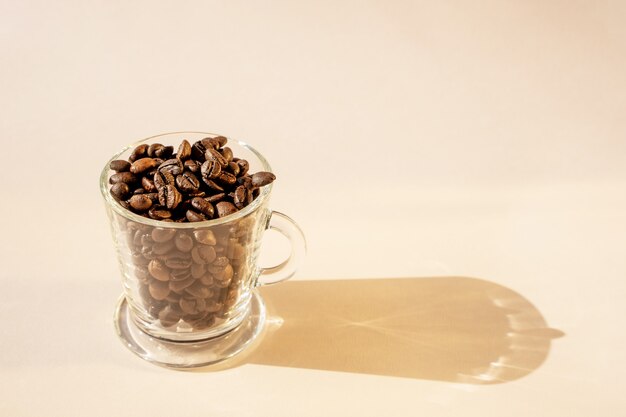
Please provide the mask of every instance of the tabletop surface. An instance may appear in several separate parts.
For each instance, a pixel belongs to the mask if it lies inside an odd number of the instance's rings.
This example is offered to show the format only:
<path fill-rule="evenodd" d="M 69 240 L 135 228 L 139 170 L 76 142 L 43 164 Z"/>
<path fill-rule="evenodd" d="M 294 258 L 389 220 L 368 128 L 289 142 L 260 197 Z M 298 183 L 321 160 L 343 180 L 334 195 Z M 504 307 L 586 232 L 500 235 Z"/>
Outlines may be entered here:
<path fill-rule="evenodd" d="M 626 255 L 626 117 L 626 3 L 618 1 L 456 1 L 147 2 L 4 1 L 0 2 L 1 245 L 0 410 L 1 416 L 382 416 L 535 416 L 615 416 L 625 409 L 622 375 L 626 362 Z M 307 259 L 291 282 L 260 289 L 270 311 L 268 328 L 255 348 L 222 367 L 183 372 L 156 367 L 135 357 L 116 337 L 111 316 L 122 287 L 106 215 L 96 181 L 105 161 L 126 144 L 154 134 L 184 130 L 214 131 L 251 143 L 269 159 L 277 176 L 271 206 L 297 220 L 308 238 Z M 288 250 L 284 241 L 267 233 L 262 262 L 279 260 Z"/>

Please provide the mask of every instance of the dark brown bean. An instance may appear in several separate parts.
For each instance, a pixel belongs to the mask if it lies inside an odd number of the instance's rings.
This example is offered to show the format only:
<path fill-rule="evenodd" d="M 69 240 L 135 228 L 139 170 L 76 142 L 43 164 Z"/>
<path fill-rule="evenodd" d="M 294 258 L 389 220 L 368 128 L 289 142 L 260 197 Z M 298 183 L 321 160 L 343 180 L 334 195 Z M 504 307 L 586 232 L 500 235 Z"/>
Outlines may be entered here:
<path fill-rule="evenodd" d="M 159 190 L 167 185 L 175 185 L 175 177 L 170 172 L 166 170 L 162 171 L 158 170 L 154 175 L 154 184 L 158 191 Z"/>
<path fill-rule="evenodd" d="M 191 153 L 191 157 L 193 160 L 200 161 L 204 161 L 205 159 L 206 146 L 204 145 L 202 141 L 196 141 L 192 146 Z"/>
<path fill-rule="evenodd" d="M 207 160 L 202 164 L 200 169 L 201 173 L 203 179 L 214 179 L 218 178 L 222 170 L 221 165 L 213 160 Z"/>
<path fill-rule="evenodd" d="M 234 192 L 233 201 L 235 205 L 238 209 L 242 209 L 246 204 L 247 191 L 245 187 L 243 185 L 239 185 Z"/>
<path fill-rule="evenodd" d="M 222 200 L 226 197 L 226 194 L 224 193 L 217 193 L 219 194 L 215 194 L 204 199 L 208 202 L 214 204 L 212 203 L 216 203 Z"/>
<path fill-rule="evenodd" d="M 151 193 L 157 191 L 156 187 L 153 180 L 147 177 L 142 177 L 141 180 L 141 184 L 142 186 L 146 191 Z"/>
<path fill-rule="evenodd" d="M 128 161 L 122 160 L 113 160 L 115 161 L 111 161 L 109 166 L 111 170 L 113 170 L 117 172 L 124 172 L 129 171 L 131 165 Z"/>
<path fill-rule="evenodd" d="M 158 192 L 159 204 L 166 207 L 170 210 L 176 208 L 180 204 L 182 200 L 182 196 L 175 186 L 169 184 L 164 187 L 160 188 Z"/>
<path fill-rule="evenodd" d="M 122 182 L 128 184 L 136 183 L 138 179 L 135 175 L 130 172 L 119 172 L 114 174 L 109 178 L 109 182 L 110 184 L 114 184 Z"/>
<path fill-rule="evenodd" d="M 191 267 L 190 270 L 191 274 L 194 279 L 198 279 L 202 277 L 206 272 L 205 268 L 203 264 L 199 264 L 194 262 Z"/>
<path fill-rule="evenodd" d="M 220 147 L 221 147 L 225 146 L 228 140 L 225 136 L 218 136 L 213 139 L 216 140 L 218 142 L 219 146 Z"/>
<path fill-rule="evenodd" d="M 185 169 L 193 173 L 198 173 L 200 170 L 201 164 L 199 164 L 197 160 L 189 159 L 184 162 L 184 169 Z"/>
<path fill-rule="evenodd" d="M 237 161 L 237 165 L 238 165 L 240 169 L 239 176 L 243 176 L 248 173 L 249 168 L 249 164 L 247 160 L 243 159 Z"/>
<path fill-rule="evenodd" d="M 130 168 L 130 172 L 136 174 L 140 174 L 145 172 L 151 170 L 157 166 L 157 162 L 155 159 L 146 157 L 147 158 L 140 158 L 133 162 Z"/>
<path fill-rule="evenodd" d="M 202 244 L 209 245 L 214 245 L 216 244 L 216 240 L 213 230 L 204 229 L 202 230 L 197 230 L 193 232 L 196 241 Z"/>
<path fill-rule="evenodd" d="M 165 242 L 156 243 L 152 245 L 154 255 L 164 255 L 170 251 L 174 248 L 175 244 L 173 239 L 171 239 Z"/>
<path fill-rule="evenodd" d="M 222 155 L 227 162 L 228 163 L 230 163 L 231 162 L 233 158 L 233 154 L 232 149 L 231 149 L 228 147 L 224 147 L 221 152 Z"/>
<path fill-rule="evenodd" d="M 223 184 L 227 185 L 227 186 L 235 184 L 237 180 L 236 176 L 228 172 L 224 171 L 222 171 L 218 178 L 219 181 Z"/>
<path fill-rule="evenodd" d="M 195 281 L 192 277 L 182 280 L 171 280 L 169 283 L 169 288 L 173 291 L 177 293 L 182 294 L 185 289 L 192 285 Z"/>
<path fill-rule="evenodd" d="M 185 289 L 185 292 L 197 298 L 207 298 L 211 296 L 212 294 L 211 290 L 210 290 L 200 282 L 199 281 L 195 281 L 192 285 Z"/>
<path fill-rule="evenodd" d="M 135 195 L 140 194 L 145 194 L 146 192 L 146 190 L 142 188 L 138 188 L 133 191 L 134 196 Z"/>
<path fill-rule="evenodd" d="M 197 191 L 200 187 L 200 183 L 196 176 L 192 173 L 188 172 L 184 172 L 176 177 L 176 184 L 179 189 L 184 192 L 188 193 Z"/>
<path fill-rule="evenodd" d="M 112 185 L 110 189 L 111 194 L 115 199 L 119 200 L 123 200 L 127 198 L 130 193 L 130 191 L 129 187 L 126 183 L 122 182 L 120 182 Z"/>
<path fill-rule="evenodd" d="M 192 207 L 198 211 L 203 214 L 208 218 L 213 218 L 214 214 L 214 208 L 212 204 L 208 202 L 204 199 L 199 197 L 196 197 L 191 200 Z"/>
<path fill-rule="evenodd" d="M 156 152 L 165 147 L 163 145 L 159 143 L 154 143 L 150 145 L 149 146 L 147 152 L 148 157 L 149 157 L 153 158 L 158 156 Z"/>
<path fill-rule="evenodd" d="M 211 137 L 200 140 L 202 141 L 200 142 L 204 145 L 205 149 L 209 149 L 212 148 L 216 150 L 220 148 L 219 140 L 215 138 L 209 138 Z"/>
<path fill-rule="evenodd" d="M 190 267 L 192 263 L 192 261 L 193 260 L 180 257 L 168 256 L 165 260 L 164 262 L 167 267 L 174 269 L 186 269 Z"/>
<path fill-rule="evenodd" d="M 165 161 L 159 165 L 158 170 L 162 172 L 167 171 L 171 173 L 174 176 L 181 174 L 183 170 L 183 165 L 180 160 L 176 158 L 172 158 Z"/>
<path fill-rule="evenodd" d="M 172 156 L 174 151 L 174 147 L 172 146 L 165 146 L 162 148 L 160 148 L 155 151 L 155 156 L 159 158 L 167 159 L 171 157 Z"/>
<path fill-rule="evenodd" d="M 186 140 L 183 140 L 180 145 L 177 152 L 176 156 L 180 161 L 184 161 L 190 158 L 191 156 L 191 147 L 190 143 Z"/>
<path fill-rule="evenodd" d="M 240 168 L 238 164 L 234 162 L 229 162 L 228 167 L 229 170 L 233 175 L 238 176 L 240 171 Z"/>
<path fill-rule="evenodd" d="M 156 220 L 163 220 L 170 219 L 172 215 L 172 213 L 164 207 L 163 207 L 159 205 L 156 205 L 151 208 L 150 209 L 148 213 L 149 217 Z"/>
<path fill-rule="evenodd" d="M 203 180 L 206 185 L 211 189 L 217 191 L 224 191 L 224 188 L 219 185 L 215 182 L 213 180 L 206 178 L 203 177 Z"/>
<path fill-rule="evenodd" d="M 197 222 L 204 221 L 207 219 L 206 218 L 203 214 L 195 212 L 196 211 L 190 210 L 186 210 L 185 215 L 186 219 L 190 222 Z"/>
<path fill-rule="evenodd" d="M 134 209 L 138 211 L 145 211 L 149 209 L 152 205 L 152 201 L 147 195 L 143 194 L 138 194 L 132 196 L 129 201 L 130 206 Z"/>
<path fill-rule="evenodd" d="M 154 228 L 151 233 L 151 235 L 152 239 L 156 242 L 165 242 L 171 240 L 176 234 L 176 230 L 174 229 Z"/>
<path fill-rule="evenodd" d="M 216 203 L 217 214 L 219 218 L 221 218 L 234 213 L 237 212 L 237 209 L 232 203 L 224 201 L 223 201 Z"/>
<path fill-rule="evenodd" d="M 220 164 L 222 168 L 228 165 L 228 161 L 217 150 L 213 148 L 207 148 L 206 153 L 205 151 L 205 156 L 207 160 L 213 160 Z"/>
<path fill-rule="evenodd" d="M 128 159 L 131 163 L 147 155 L 147 151 L 149 147 L 149 145 L 145 144 L 141 144 L 136 147 L 132 152 Z"/>
<path fill-rule="evenodd" d="M 276 178 L 274 174 L 270 172 L 258 172 L 252 175 L 252 184 L 253 188 L 257 188 L 262 187 L 269 184 L 273 182 Z"/>

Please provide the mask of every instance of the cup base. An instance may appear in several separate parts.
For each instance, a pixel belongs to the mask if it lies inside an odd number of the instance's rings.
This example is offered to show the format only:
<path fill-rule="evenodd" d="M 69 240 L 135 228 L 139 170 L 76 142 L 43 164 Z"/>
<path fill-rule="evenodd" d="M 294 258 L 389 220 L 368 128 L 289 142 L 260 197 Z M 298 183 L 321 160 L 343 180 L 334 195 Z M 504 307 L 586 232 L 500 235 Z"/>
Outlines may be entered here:
<path fill-rule="evenodd" d="M 205 366 L 218 363 L 233 357 L 242 352 L 259 336 L 265 323 L 266 311 L 264 303 L 261 297 L 257 292 L 253 290 L 249 310 L 241 323 L 234 329 L 220 336 L 200 341 L 186 342 L 177 342 L 160 339 L 149 335 L 140 329 L 132 320 L 127 301 L 123 295 L 117 305 L 114 317 L 114 323 L 118 336 L 127 348 L 135 354 L 145 360 L 161 366 L 172 368 L 192 368 Z"/>

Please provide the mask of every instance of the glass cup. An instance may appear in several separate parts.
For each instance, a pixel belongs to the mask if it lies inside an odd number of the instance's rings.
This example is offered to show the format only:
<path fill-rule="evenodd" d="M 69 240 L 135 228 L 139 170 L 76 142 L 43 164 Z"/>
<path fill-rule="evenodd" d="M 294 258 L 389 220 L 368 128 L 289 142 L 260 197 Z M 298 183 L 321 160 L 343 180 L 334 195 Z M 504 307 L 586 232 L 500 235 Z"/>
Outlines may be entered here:
<path fill-rule="evenodd" d="M 122 275 L 124 293 L 116 313 L 117 333 L 133 351 L 144 358 L 165 365 L 182 367 L 203 365 L 221 360 L 236 354 L 258 334 L 263 324 L 264 310 L 262 301 L 254 289 L 260 285 L 274 283 L 290 278 L 295 272 L 305 253 L 305 242 L 303 234 L 295 222 L 283 214 L 270 210 L 269 205 L 272 183 L 260 188 L 257 196 L 251 203 L 233 214 L 211 220 L 188 223 L 165 222 L 136 214 L 126 209 L 111 195 L 109 178 L 112 173 L 108 162 L 101 174 L 100 186 L 105 202 Z M 291 254 L 283 263 L 270 268 L 261 268 L 256 264 L 264 232 L 267 228 L 276 230 L 288 238 L 291 244 Z M 177 146 L 184 138 L 192 144 L 199 140 L 218 135 L 199 132 L 179 132 L 155 136 L 132 144 L 111 158 L 126 160 L 135 147 L 141 144 L 159 143 Z M 230 140 L 224 145 L 232 149 L 234 156 L 248 161 L 250 167 L 248 172 L 271 171 L 270 165 L 262 155 L 246 143 Z M 239 336 L 233 336 L 240 327 Z"/>

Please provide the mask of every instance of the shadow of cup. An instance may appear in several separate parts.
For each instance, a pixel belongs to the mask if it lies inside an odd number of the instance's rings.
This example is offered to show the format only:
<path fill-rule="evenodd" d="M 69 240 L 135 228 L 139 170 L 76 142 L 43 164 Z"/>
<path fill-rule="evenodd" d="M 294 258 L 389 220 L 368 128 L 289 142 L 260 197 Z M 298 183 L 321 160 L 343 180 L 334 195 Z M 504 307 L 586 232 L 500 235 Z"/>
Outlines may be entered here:
<path fill-rule="evenodd" d="M 502 383 L 523 377 L 538 368 L 547 357 L 552 339 L 564 335 L 558 330 L 548 328 L 540 312 L 527 300 L 508 288 L 485 280 L 463 277 L 376 279 L 297 281 L 261 288 L 261 293 L 268 307 L 268 324 L 262 340 L 242 360 L 246 363 L 325 370 L 476 384 Z"/>

